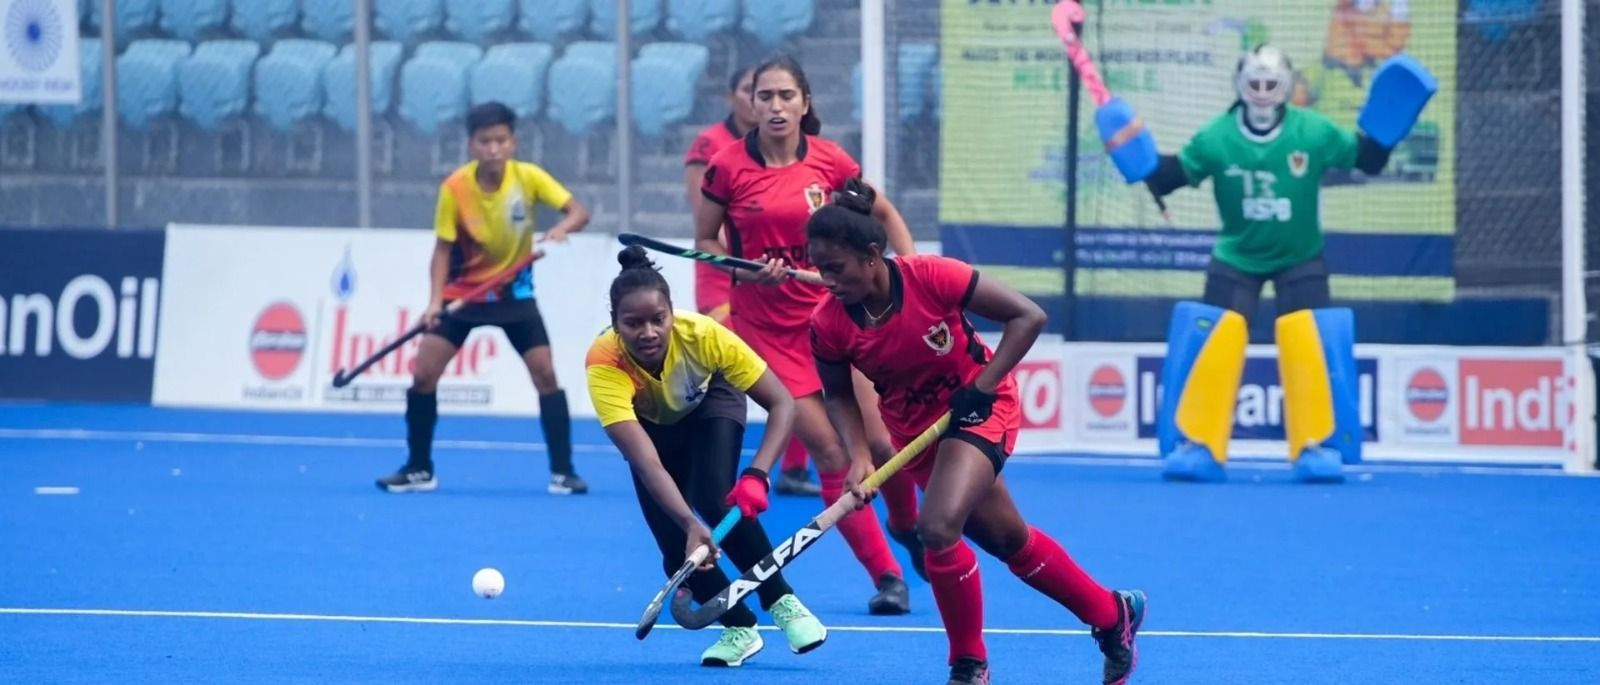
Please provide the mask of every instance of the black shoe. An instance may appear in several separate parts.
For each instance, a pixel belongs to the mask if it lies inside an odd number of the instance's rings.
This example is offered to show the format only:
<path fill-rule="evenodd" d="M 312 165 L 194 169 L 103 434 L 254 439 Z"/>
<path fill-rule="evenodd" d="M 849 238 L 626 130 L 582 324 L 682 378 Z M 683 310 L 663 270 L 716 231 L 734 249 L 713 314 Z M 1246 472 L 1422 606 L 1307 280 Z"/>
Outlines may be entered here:
<path fill-rule="evenodd" d="M 809 473 L 805 468 L 786 470 L 781 472 L 773 489 L 777 493 L 786 495 L 807 496 L 820 496 L 821 492 L 820 486 L 809 479 Z"/>
<path fill-rule="evenodd" d="M 1113 592 L 1118 608 L 1118 622 L 1109 629 L 1093 629 L 1091 633 L 1105 657 L 1103 671 L 1103 685 L 1125 685 L 1137 665 L 1138 653 L 1134 638 L 1144 618 L 1147 599 L 1144 592 L 1137 590 L 1119 590 Z"/>
<path fill-rule="evenodd" d="M 924 547 L 919 537 L 914 529 L 906 531 L 896 531 L 889 527 L 889 536 L 904 548 L 909 553 L 915 573 L 923 580 L 927 582 L 928 578 L 925 566 Z"/>
<path fill-rule="evenodd" d="M 877 584 L 878 592 L 868 601 L 869 614 L 876 615 L 902 615 L 910 612 L 909 589 L 902 579 L 891 574 L 883 574 Z"/>
<path fill-rule="evenodd" d="M 575 474 L 552 474 L 551 478 L 547 487 L 547 492 L 554 495 L 587 494 L 589 489 L 586 483 Z"/>
<path fill-rule="evenodd" d="M 439 484 L 430 469 L 407 465 L 395 473 L 377 480 L 376 485 L 379 489 L 391 493 L 428 492 L 436 490 Z"/>
<path fill-rule="evenodd" d="M 987 663 L 968 657 L 961 657 L 951 666 L 950 675 L 947 685 L 988 685 L 990 681 Z"/>

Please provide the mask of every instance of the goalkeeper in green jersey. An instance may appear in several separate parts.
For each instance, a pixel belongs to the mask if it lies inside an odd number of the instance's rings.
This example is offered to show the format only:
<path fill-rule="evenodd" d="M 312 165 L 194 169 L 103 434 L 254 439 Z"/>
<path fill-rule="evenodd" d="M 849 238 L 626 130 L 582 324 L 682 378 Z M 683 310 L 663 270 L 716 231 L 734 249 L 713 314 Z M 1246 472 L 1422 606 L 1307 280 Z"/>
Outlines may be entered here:
<path fill-rule="evenodd" d="M 1357 131 L 1341 127 L 1319 112 L 1287 104 L 1296 79 L 1289 59 L 1275 47 L 1261 46 L 1240 57 L 1236 70 L 1237 103 L 1199 130 L 1178 155 L 1161 155 L 1155 171 L 1143 179 L 1156 198 L 1210 178 L 1222 225 L 1206 273 L 1202 302 L 1180 302 L 1170 327 L 1157 434 L 1167 479 L 1221 481 L 1248 335 L 1244 319 L 1255 314 L 1264 283 L 1273 281 L 1279 315 L 1276 330 L 1285 415 L 1284 428 L 1296 477 L 1306 482 L 1342 481 L 1342 464 L 1359 462 L 1361 435 L 1355 393 L 1353 314 L 1347 309 L 1330 309 L 1329 270 L 1323 258 L 1324 239 L 1320 218 L 1321 178 L 1327 169 L 1358 169 L 1369 175 L 1378 174 L 1436 86 L 1421 64 L 1402 56 L 1388 75 L 1376 76 Z"/>

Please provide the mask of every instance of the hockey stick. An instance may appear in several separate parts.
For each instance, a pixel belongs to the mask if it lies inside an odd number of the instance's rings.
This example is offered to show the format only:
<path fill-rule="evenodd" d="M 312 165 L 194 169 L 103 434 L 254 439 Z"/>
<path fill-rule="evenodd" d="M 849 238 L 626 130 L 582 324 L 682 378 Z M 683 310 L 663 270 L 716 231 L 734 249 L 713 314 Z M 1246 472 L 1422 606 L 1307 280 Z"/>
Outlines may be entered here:
<path fill-rule="evenodd" d="M 665 598 L 681 585 L 701 562 L 710 554 L 710 548 L 703 545 L 694 550 L 679 569 L 671 577 L 668 582 L 652 599 L 636 627 L 635 635 L 637 639 L 642 640 L 650 633 L 662 610 Z M 731 530 L 741 518 L 741 511 L 736 507 L 730 509 L 711 534 L 713 544 L 718 544 Z"/>
<path fill-rule="evenodd" d="M 332 380 L 332 386 L 337 389 L 347 386 L 356 377 L 386 356 L 426 330 L 428 326 L 426 319 L 418 322 L 396 339 L 379 349 L 348 371 L 342 368 L 336 371 Z M 476 286 L 447 305 L 441 313 L 441 317 L 450 315 L 458 311 L 472 300 L 503 284 L 507 278 L 519 272 L 544 255 L 543 250 L 535 250 L 492 278 Z"/>
<path fill-rule="evenodd" d="M 672 255 L 705 262 L 721 266 L 751 271 L 759 271 L 766 267 L 760 262 L 724 255 L 719 255 L 689 248 L 682 248 L 663 241 L 632 233 L 623 233 L 618 235 L 618 241 L 627 246 L 637 246 Z M 802 282 L 817 285 L 824 285 L 822 277 L 815 272 L 789 268 L 787 270 L 790 276 Z"/>
<path fill-rule="evenodd" d="M 789 564 L 842 518 L 855 510 L 858 500 L 853 494 L 848 493 L 809 522 L 791 537 L 776 546 L 773 552 L 723 589 L 716 597 L 697 608 L 692 608 L 689 593 L 681 590 L 674 595 L 672 602 L 672 615 L 679 625 L 689 630 L 698 630 L 715 621 L 744 597 Z M 951 416 L 947 413 L 906 445 L 861 484 L 866 489 L 876 489 L 939 438 L 948 426 Z"/>
<path fill-rule="evenodd" d="M 1051 21 L 1054 31 L 1063 44 L 1064 49 L 1071 63 L 1098 109 L 1106 105 L 1113 98 L 1079 37 L 1075 27 L 1085 20 L 1084 8 L 1075 0 L 1062 0 L 1051 11 Z M 1136 117 L 1104 143 L 1109 154 L 1144 131 L 1143 118 Z M 1170 224 L 1173 216 L 1162 198 L 1152 190 L 1151 195 L 1166 221 Z"/>

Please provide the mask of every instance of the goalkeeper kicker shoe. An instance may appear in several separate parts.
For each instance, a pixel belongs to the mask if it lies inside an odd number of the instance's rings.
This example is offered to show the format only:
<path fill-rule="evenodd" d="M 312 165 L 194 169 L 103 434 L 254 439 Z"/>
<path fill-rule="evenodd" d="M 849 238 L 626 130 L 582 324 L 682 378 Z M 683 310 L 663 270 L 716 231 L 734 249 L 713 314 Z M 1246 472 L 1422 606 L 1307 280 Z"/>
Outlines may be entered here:
<path fill-rule="evenodd" d="M 725 627 L 717 642 L 703 652 L 701 665 L 709 667 L 738 667 L 765 647 L 763 641 L 754 627 Z"/>
<path fill-rule="evenodd" d="M 792 594 L 786 594 L 770 607 L 769 611 L 775 623 L 784 633 L 793 652 L 797 654 L 803 654 L 815 649 L 823 644 L 827 636 L 826 627 Z"/>

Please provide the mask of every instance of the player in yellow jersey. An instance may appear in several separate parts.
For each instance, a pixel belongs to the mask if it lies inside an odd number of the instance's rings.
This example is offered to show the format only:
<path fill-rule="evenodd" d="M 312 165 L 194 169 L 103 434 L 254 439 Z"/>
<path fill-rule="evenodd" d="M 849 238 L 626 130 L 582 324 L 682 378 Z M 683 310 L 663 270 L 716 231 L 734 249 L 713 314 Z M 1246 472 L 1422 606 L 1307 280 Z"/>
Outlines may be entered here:
<path fill-rule="evenodd" d="M 700 544 L 715 547 L 705 524 L 695 517 L 696 510 L 707 521 L 720 520 L 731 505 L 737 505 L 745 516 L 726 536 L 723 547 L 739 569 L 752 567 L 774 551 L 756 516 L 767 508 L 768 472 L 791 437 L 796 405 L 788 390 L 749 345 L 707 315 L 673 311 L 669 287 L 640 247 L 629 247 L 618 256 L 623 268 L 610 287 L 612 325 L 592 344 L 586 359 L 589 390 L 600 423 L 629 463 L 642 513 L 661 553 L 666 574 L 671 576 Z M 792 651 L 802 654 L 823 644 L 827 630 L 799 601 L 779 573 L 756 589 L 762 605 L 784 633 Z M 724 632 L 701 656 L 703 666 L 737 666 L 763 648 L 753 612 L 740 603 L 723 615 Z M 750 468 L 737 472 L 745 427 L 746 393 L 769 412 L 766 430 Z M 685 583 L 698 601 L 709 601 L 730 583 L 711 557 Z"/>
<path fill-rule="evenodd" d="M 550 457 L 551 478 L 547 490 L 553 494 L 583 494 L 589 489 L 573 470 L 568 404 L 553 369 L 549 339 L 534 296 L 531 266 L 527 267 L 484 296 L 447 317 L 440 317 L 444 306 L 485 281 L 496 277 L 532 250 L 535 230 L 535 204 L 542 204 L 564 214 L 543 239 L 558 242 L 587 225 L 591 213 L 549 173 L 535 164 L 516 160 L 515 113 L 497 101 L 474 106 L 466 118 L 472 160 L 445 179 L 439 193 L 435 221 L 436 242 L 430 266 L 430 300 L 423 316 L 431 326 L 419 345 L 406 411 L 408 461 L 398 472 L 377 481 L 378 488 L 391 492 L 431 491 L 437 488 L 431 449 L 437 417 L 436 385 L 444 370 L 474 327 L 497 325 L 526 364 L 540 398 L 540 420 Z"/>

